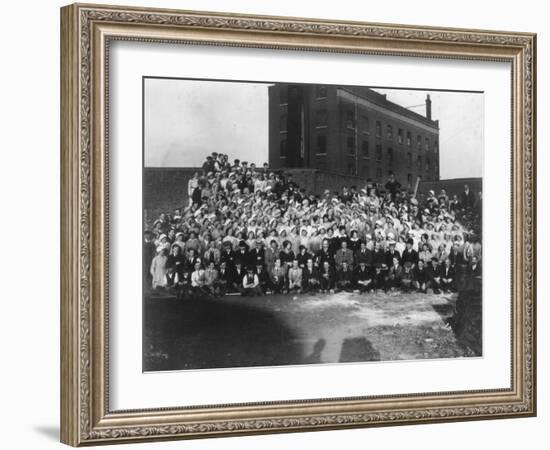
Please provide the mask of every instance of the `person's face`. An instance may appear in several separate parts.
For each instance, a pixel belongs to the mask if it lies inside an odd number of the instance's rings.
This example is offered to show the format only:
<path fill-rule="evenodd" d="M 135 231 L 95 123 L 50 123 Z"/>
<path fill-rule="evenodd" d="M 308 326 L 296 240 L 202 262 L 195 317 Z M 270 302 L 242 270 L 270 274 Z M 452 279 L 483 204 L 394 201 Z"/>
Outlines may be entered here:
<path fill-rule="evenodd" d="M 323 264 L 324 269 L 327 270 L 329 269 L 329 263 L 325 261 Z"/>
<path fill-rule="evenodd" d="M 223 261 L 220 265 L 220 269 L 223 270 L 227 269 L 226 268 L 226 263 L 224 262 Z"/>
<path fill-rule="evenodd" d="M 418 262 L 418 266 L 421 270 L 424 266 L 424 264 L 423 260 L 419 260 Z"/>
<path fill-rule="evenodd" d="M 293 267 L 296 268 L 298 267 L 298 262 L 299 261 L 295 260 L 293 262 Z"/>
<path fill-rule="evenodd" d="M 195 269 L 195 270 L 199 270 L 200 268 L 200 263 L 198 262 L 194 265 Z"/>
<path fill-rule="evenodd" d="M 212 270 L 214 269 L 214 264 L 215 263 L 211 262 L 209 264 L 209 269 Z"/>
<path fill-rule="evenodd" d="M 452 262 L 448 259 L 445 260 L 445 264 L 448 268 L 449 267 L 451 263 Z"/>
<path fill-rule="evenodd" d="M 323 244 L 322 245 L 324 250 L 328 250 L 329 245 L 327 241 L 323 241 Z"/>
<path fill-rule="evenodd" d="M 345 241 L 344 240 L 341 244 L 341 248 L 344 250 L 348 249 L 347 248 L 347 242 Z"/>

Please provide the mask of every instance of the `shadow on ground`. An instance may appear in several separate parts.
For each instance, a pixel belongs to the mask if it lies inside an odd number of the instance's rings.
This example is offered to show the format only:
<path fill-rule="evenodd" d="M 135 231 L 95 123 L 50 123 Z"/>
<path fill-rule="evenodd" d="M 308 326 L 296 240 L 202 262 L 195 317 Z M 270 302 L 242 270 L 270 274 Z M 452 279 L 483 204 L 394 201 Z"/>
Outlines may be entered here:
<path fill-rule="evenodd" d="M 253 302 L 244 303 L 226 302 L 222 300 L 201 298 L 194 300 L 178 301 L 174 299 L 165 299 L 158 301 L 146 301 L 145 320 L 144 352 L 143 369 L 149 371 L 251 366 L 267 366 L 302 363 L 304 359 L 301 346 L 290 329 L 271 312 L 255 308 Z"/>

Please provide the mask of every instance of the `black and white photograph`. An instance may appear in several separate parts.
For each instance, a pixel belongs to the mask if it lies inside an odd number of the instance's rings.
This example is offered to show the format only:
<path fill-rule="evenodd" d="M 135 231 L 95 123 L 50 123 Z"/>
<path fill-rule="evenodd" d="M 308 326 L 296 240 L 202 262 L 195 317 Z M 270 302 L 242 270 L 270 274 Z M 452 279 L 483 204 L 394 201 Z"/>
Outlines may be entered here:
<path fill-rule="evenodd" d="M 355 363 L 483 357 L 483 228 L 484 92 L 430 89 L 423 86 L 389 87 L 143 77 L 143 325 L 142 350 L 143 372 L 320 364 Z"/>

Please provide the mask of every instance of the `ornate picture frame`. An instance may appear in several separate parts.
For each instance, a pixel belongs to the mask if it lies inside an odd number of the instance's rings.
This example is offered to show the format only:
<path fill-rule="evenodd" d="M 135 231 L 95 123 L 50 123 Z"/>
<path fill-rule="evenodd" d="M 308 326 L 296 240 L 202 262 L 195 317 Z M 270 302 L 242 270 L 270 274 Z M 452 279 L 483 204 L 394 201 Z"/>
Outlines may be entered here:
<path fill-rule="evenodd" d="M 535 416 L 536 410 L 536 35 L 529 33 L 441 28 L 218 13 L 75 4 L 61 8 L 61 441 L 72 446 L 157 440 L 305 431 L 376 426 Z M 248 403 L 210 406 L 114 411 L 109 407 L 109 265 L 109 216 L 108 81 L 109 44 L 116 40 L 168 43 L 198 43 L 207 45 L 328 52 L 507 62 L 511 63 L 512 133 L 511 215 L 512 221 L 511 386 L 507 389 L 307 400 Z"/>

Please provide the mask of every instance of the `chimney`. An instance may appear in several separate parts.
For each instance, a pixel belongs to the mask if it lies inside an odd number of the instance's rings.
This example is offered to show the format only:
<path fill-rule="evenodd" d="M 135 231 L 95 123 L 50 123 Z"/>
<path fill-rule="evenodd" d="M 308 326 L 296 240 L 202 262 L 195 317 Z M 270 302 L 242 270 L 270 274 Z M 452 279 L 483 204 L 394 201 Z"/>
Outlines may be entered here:
<path fill-rule="evenodd" d="M 430 120 L 432 119 L 432 103 L 429 94 L 428 93 L 425 101 L 426 105 L 426 118 Z"/>

